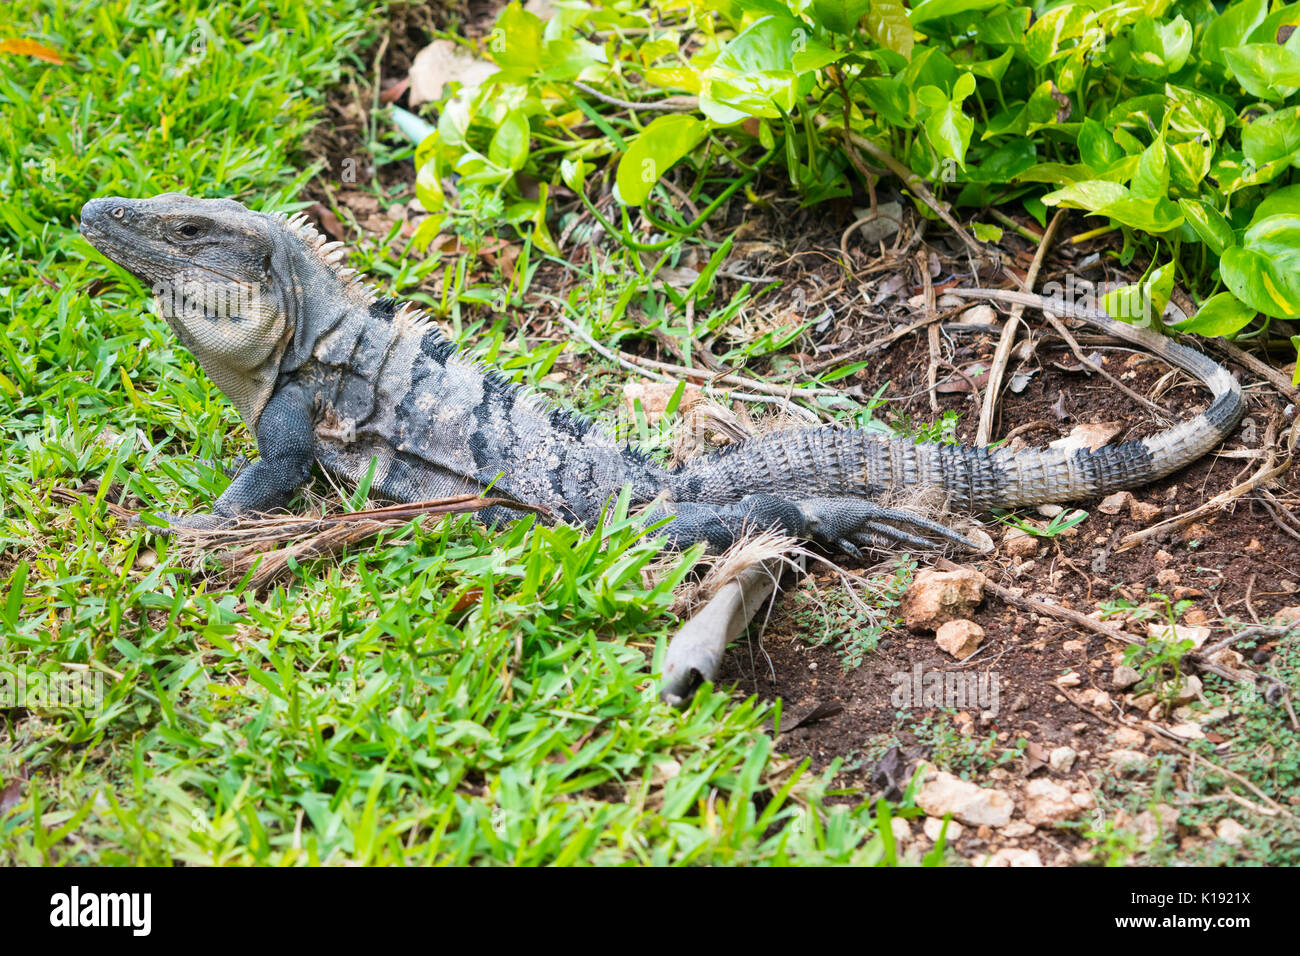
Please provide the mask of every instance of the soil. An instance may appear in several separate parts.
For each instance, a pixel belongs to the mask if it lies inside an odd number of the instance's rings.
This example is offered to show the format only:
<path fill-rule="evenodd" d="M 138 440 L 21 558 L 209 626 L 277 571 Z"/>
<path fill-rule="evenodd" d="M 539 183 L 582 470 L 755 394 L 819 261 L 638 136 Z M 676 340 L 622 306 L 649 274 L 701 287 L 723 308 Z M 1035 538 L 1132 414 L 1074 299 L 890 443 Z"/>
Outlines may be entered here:
<path fill-rule="evenodd" d="M 901 724 L 891 697 L 899 673 L 989 669 L 998 675 L 1000 704 L 996 714 L 959 713 L 952 719 L 968 735 L 997 735 L 1000 747 L 1025 738 L 1042 753 L 1070 745 L 1080 756 L 1068 775 L 1024 759 L 991 780 L 1011 790 L 1027 771 L 1059 780 L 1095 780 L 1102 776 L 1114 729 L 1091 709 L 1074 704 L 1055 682 L 1069 671 L 1081 678 L 1073 692 L 1105 690 L 1117 707 L 1123 695 L 1110 682 L 1121 648 L 1058 618 L 1017 610 L 990 596 L 974 616 L 987 635 L 975 657 L 962 664 L 938 648 L 933 637 L 892 629 L 858 667 L 846 670 L 833 644 L 811 645 L 787 598 L 779 601 L 758 641 L 741 642 L 728 654 L 719 681 L 743 695 L 784 701 L 783 728 L 779 748 L 821 770 L 844 758 L 835 785 L 877 794 L 882 788 L 874 758 L 892 740 L 907 758 L 926 756 L 925 749 Z M 1033 598 L 1087 613 L 1116 598 L 1159 607 L 1154 591 L 1193 602 L 1189 616 L 1213 626 L 1211 642 L 1225 635 L 1224 621 L 1267 621 L 1280 607 L 1300 604 L 1300 540 L 1283 529 L 1258 497 L 1250 493 L 1182 531 L 1115 553 L 1118 538 L 1143 526 L 1125 510 L 1104 515 L 1095 500 L 1075 503 L 1090 514 L 1074 531 L 1041 541 L 1031 561 L 996 552 L 991 558 L 962 562 Z M 785 359 L 812 366 L 916 320 L 921 312 L 907 301 L 922 291 L 914 254 L 927 248 L 934 292 L 972 281 L 964 254 L 934 223 L 923 222 L 905 197 L 902 236 L 927 227 L 905 260 L 849 237 L 851 275 L 840 265 L 842 236 L 869 200 L 863 195 L 802 209 L 778 176 L 756 182 L 757 205 L 736 201 L 711 225 L 718 236 L 740 227 L 730 272 L 780 278 L 782 287 L 757 299 L 756 310 L 766 316 L 833 313 Z M 1165 427 L 1152 414 L 1080 364 L 1050 326 L 1033 313 L 1026 316 L 1032 347 L 1007 370 L 1034 372 L 1021 392 L 1003 389 L 994 439 L 1030 422 L 1046 424 L 1022 437 L 1031 445 L 1043 445 L 1082 423 L 1121 423 L 1117 441 Z M 999 328 L 964 325 L 954 318 L 941 326 L 938 412 L 931 408 L 926 384 L 930 350 L 925 329 L 905 336 L 873 356 L 871 366 L 836 384 L 863 398 L 887 383 L 879 416 L 899 422 L 934 423 L 948 410 L 960 415 L 954 434 L 962 442 L 972 441 L 979 412 L 960 369 L 982 387 Z M 1261 460 L 1223 455 L 1262 447 L 1269 420 L 1283 420 L 1286 401 L 1230 362 L 1251 397 L 1247 423 L 1218 451 L 1170 477 L 1134 491 L 1138 500 L 1160 506 L 1163 517 L 1179 516 L 1239 483 L 1258 468 Z M 1083 350 L 1135 391 L 1165 406 L 1169 421 L 1184 419 L 1206 406 L 1206 392 L 1182 375 L 1171 382 L 1167 365 L 1082 331 L 1076 333 Z M 334 93 L 313 150 L 331 163 L 362 153 L 368 80 L 358 77 Z M 1080 243 L 1059 242 L 1046 261 L 1038 285 L 1077 273 L 1097 282 L 1122 279 L 1113 236 Z M 380 60 L 380 88 L 395 88 L 434 25 L 428 7 L 395 8 L 392 30 Z M 1057 828 L 1006 841 L 982 830 L 965 836 L 957 851 L 971 857 L 1000 845 L 1036 849 L 1045 862 L 1073 862 L 1081 838 Z M 406 160 L 373 170 L 381 191 L 392 197 L 413 196 L 414 167 Z M 486 34 L 500 4 L 472 2 L 452 8 L 470 36 Z M 1008 229 L 1000 244 L 1006 265 L 1022 276 L 1037 250 L 1033 243 Z M 560 295 L 574 279 L 562 266 L 547 262 L 537 271 L 532 287 Z M 314 181 L 308 195 L 333 209 L 361 188 L 336 192 L 326 176 Z M 364 226 L 373 209 L 364 203 L 344 228 L 349 239 L 381 239 L 383 230 Z M 877 305 L 867 303 L 897 273 L 907 279 L 895 297 Z M 1294 508 L 1298 491 L 1284 479 L 1269 488 L 1289 508 Z M 647 336 L 645 354 L 671 363 L 675 357 Z M 1059 233 L 1076 236 L 1096 223 L 1074 218 Z M 838 587 L 834 573 L 817 571 L 818 587 Z M 760 381 L 772 369 L 761 362 L 744 373 Z M 719 278 L 722 301 L 742 280 Z M 879 202 L 900 198 L 882 183 Z M 910 717 L 920 720 L 935 711 L 914 707 Z M 1047 523 L 1030 508 L 1021 516 Z"/>

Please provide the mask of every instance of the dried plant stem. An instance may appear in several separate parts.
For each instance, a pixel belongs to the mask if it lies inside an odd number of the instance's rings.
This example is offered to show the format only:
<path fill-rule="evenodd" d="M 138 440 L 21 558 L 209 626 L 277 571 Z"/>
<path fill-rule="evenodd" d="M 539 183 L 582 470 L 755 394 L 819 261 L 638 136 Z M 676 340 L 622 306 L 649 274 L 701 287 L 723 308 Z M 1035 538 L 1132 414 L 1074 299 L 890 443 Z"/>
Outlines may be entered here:
<path fill-rule="evenodd" d="M 986 388 L 975 440 L 976 446 L 985 447 L 990 443 L 1002 385 L 1024 306 L 1014 306 L 1005 323 L 997 345 Z M 1065 215 L 1065 210 L 1058 210 L 1050 222 L 1022 284 L 1022 290 L 1028 293 L 1032 291 L 1046 254 Z"/>

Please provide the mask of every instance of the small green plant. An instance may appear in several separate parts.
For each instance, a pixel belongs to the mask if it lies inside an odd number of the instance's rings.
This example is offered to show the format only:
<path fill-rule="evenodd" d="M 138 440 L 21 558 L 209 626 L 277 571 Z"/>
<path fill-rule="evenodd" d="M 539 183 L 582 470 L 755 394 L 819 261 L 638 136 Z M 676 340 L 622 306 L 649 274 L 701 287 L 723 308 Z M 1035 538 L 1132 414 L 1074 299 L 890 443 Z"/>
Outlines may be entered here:
<path fill-rule="evenodd" d="M 867 593 L 859 596 L 845 590 L 823 594 L 802 590 L 794 594 L 790 613 L 793 621 L 809 634 L 808 642 L 814 646 L 831 645 L 839 658 L 845 673 L 861 666 L 867 655 L 875 650 L 881 639 L 899 621 L 886 613 L 898 606 L 915 573 L 916 561 L 903 556 L 895 561 L 893 573 L 882 576 L 867 587 Z"/>
<path fill-rule="evenodd" d="M 1015 515 L 1000 511 L 993 512 L 1004 525 L 1016 528 L 1030 535 L 1046 539 L 1051 539 L 1076 526 L 1088 518 L 1089 513 L 1079 508 L 1062 512 L 1052 517 L 1046 525 L 1041 527 Z"/>
<path fill-rule="evenodd" d="M 555 252 L 546 215 L 550 196 L 562 185 L 626 248 L 655 253 L 697 233 L 714 211 L 766 169 L 780 171 L 810 204 L 865 190 L 867 165 L 882 165 L 908 183 L 922 182 L 946 203 L 1017 226 L 1003 208 L 1023 209 L 1043 224 L 1050 207 L 1082 210 L 1123 240 L 1118 259 L 1127 266 L 1140 251 L 1149 262 L 1140 282 L 1098 291 L 1099 304 L 1118 317 L 1157 324 L 1177 281 L 1198 297 L 1202 309 L 1178 327 L 1204 335 L 1236 335 L 1257 319 L 1300 317 L 1300 143 L 1292 133 L 1300 119 L 1300 5 L 1241 0 L 1217 7 L 1206 0 L 1154 0 L 1132 4 L 1018 4 L 996 0 L 925 0 L 909 7 L 890 0 L 710 0 L 597 0 L 559 7 L 547 22 L 511 2 L 481 51 L 500 69 L 479 86 L 454 87 L 438 105 L 437 126 L 415 132 L 420 199 L 434 214 L 417 240 L 428 241 L 444 216 L 469 235 L 489 221 L 515 224 L 542 251 Z M 1002 228 L 976 219 L 967 242 L 998 241 Z M 598 202 L 611 193 L 617 201 L 607 215 Z"/>

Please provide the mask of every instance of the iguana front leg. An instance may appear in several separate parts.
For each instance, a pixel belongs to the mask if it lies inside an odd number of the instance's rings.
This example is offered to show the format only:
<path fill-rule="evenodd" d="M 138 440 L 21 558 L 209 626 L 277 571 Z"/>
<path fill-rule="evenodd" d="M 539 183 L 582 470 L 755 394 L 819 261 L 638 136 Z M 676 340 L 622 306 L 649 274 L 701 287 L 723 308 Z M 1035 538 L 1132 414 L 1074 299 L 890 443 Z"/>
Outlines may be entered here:
<path fill-rule="evenodd" d="M 269 400 L 258 422 L 257 439 L 260 458 L 241 471 L 217 500 L 212 513 L 183 516 L 163 515 L 169 525 L 203 530 L 222 527 L 240 516 L 272 512 L 286 507 L 296 491 L 308 480 L 315 457 L 314 429 L 311 405 L 300 387 L 292 386 L 281 389 Z"/>

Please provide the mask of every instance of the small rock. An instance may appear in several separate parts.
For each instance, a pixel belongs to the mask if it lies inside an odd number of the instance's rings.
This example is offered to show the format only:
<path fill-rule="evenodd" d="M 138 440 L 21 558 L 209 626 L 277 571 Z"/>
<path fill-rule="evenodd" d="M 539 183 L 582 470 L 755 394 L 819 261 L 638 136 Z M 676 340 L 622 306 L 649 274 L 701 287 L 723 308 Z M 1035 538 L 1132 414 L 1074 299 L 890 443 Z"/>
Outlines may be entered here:
<path fill-rule="evenodd" d="M 1109 694 L 1103 690 L 1092 688 L 1088 688 L 1080 692 L 1080 698 L 1083 703 L 1097 710 L 1108 712 L 1112 709 L 1112 702 Z"/>
<path fill-rule="evenodd" d="M 1032 835 L 1036 830 L 1035 826 L 1024 821 L 1017 820 L 1012 822 L 1000 829 L 1001 834 L 1010 839 L 1016 839 Z"/>
<path fill-rule="evenodd" d="M 1016 560 L 1022 562 L 1012 566 L 1010 570 L 1012 575 L 1017 578 L 1021 578 L 1026 576 L 1034 570 L 1036 566 L 1036 560 L 1021 561 L 1018 557 Z"/>
<path fill-rule="evenodd" d="M 1134 750 L 1146 744 L 1146 735 L 1133 727 L 1121 726 L 1114 733 L 1114 741 L 1117 746 L 1125 750 Z"/>
<path fill-rule="evenodd" d="M 1191 721 L 1185 721 L 1169 727 L 1169 732 L 1183 739 L 1189 740 L 1204 739 L 1204 734 L 1199 724 Z"/>
<path fill-rule="evenodd" d="M 1282 607 L 1273 617 L 1274 623 L 1278 625 L 1287 625 L 1300 621 L 1300 605 Z"/>
<path fill-rule="evenodd" d="M 1069 672 L 1057 678 L 1055 682 L 1060 688 L 1071 688 L 1080 686 L 1082 679 L 1077 673 Z"/>
<path fill-rule="evenodd" d="M 1044 517 L 1051 519 L 1056 517 L 1063 513 L 1064 509 L 1061 505 L 1051 504 L 1044 504 L 1036 507 L 1037 513 Z"/>
<path fill-rule="evenodd" d="M 1081 639 L 1074 639 L 1063 642 L 1061 649 L 1064 653 L 1080 653 L 1086 650 L 1087 642 Z"/>
<path fill-rule="evenodd" d="M 902 617 L 907 628 L 914 633 L 935 632 L 943 624 L 949 621 L 967 618 L 983 600 L 985 579 L 979 572 L 969 569 L 947 572 L 928 570 L 918 573 L 903 597 L 901 607 Z"/>
<path fill-rule="evenodd" d="M 950 813 L 961 822 L 975 826 L 983 824 L 999 827 L 1009 823 L 1014 806 L 1012 799 L 1005 791 L 981 787 L 943 771 L 935 771 L 933 776 L 924 783 L 916 799 L 918 805 L 931 817 L 942 817 Z"/>
<path fill-rule="evenodd" d="M 1173 555 L 1165 550 L 1161 549 L 1156 552 L 1153 559 L 1156 564 L 1162 567 L 1167 565 L 1173 561 Z"/>
<path fill-rule="evenodd" d="M 943 819 L 936 817 L 927 817 L 924 822 L 923 827 L 925 835 L 933 842 L 937 842 L 944 825 Z M 945 838 L 946 844 L 950 845 L 954 843 L 962 836 L 964 829 L 956 820 L 949 820 Z"/>
<path fill-rule="evenodd" d="M 1184 529 L 1180 534 L 1180 538 L 1184 543 L 1203 542 L 1211 535 L 1210 529 L 1205 525 L 1201 523 L 1193 523 Z"/>
<path fill-rule="evenodd" d="M 1199 697 L 1204 689 L 1201 679 L 1195 675 L 1185 675 L 1178 681 L 1168 680 L 1162 685 L 1160 695 L 1164 700 L 1176 703 L 1184 703 Z"/>
<path fill-rule="evenodd" d="M 1218 821 L 1215 832 L 1218 839 L 1232 846 L 1240 845 L 1245 835 L 1249 832 L 1246 827 L 1231 818 L 1225 817 Z"/>
<path fill-rule="evenodd" d="M 1140 711 L 1149 711 L 1159 703 L 1158 697 L 1155 693 L 1149 692 L 1131 698 L 1131 705 L 1136 709 Z"/>
<path fill-rule="evenodd" d="M 1129 504 L 1130 516 L 1140 524 L 1147 525 L 1159 519 L 1163 513 L 1163 507 L 1157 504 L 1140 501 L 1135 498 Z"/>
<path fill-rule="evenodd" d="M 1042 825 L 1056 823 L 1069 818 L 1081 811 L 1095 807 L 1095 800 L 1090 792 L 1073 792 L 1050 780 L 1040 778 L 1032 780 L 1025 786 L 1025 819 L 1029 824 Z"/>
<path fill-rule="evenodd" d="M 1209 622 L 1209 618 L 1205 611 L 1200 608 L 1191 608 L 1182 616 L 1185 624 L 1196 627 L 1207 626 Z"/>
<path fill-rule="evenodd" d="M 909 842 L 913 836 L 910 826 L 907 820 L 900 817 L 891 817 L 891 828 L 894 838 L 898 844 L 903 844 Z"/>
<path fill-rule="evenodd" d="M 1099 512 L 1109 515 L 1117 515 L 1134 500 L 1131 491 L 1120 491 L 1104 498 L 1098 506 Z"/>
<path fill-rule="evenodd" d="M 1000 849 L 993 853 L 974 861 L 976 866 L 1001 867 L 1039 867 L 1043 865 L 1039 856 L 1035 850 L 1026 850 L 1008 847 Z"/>
<path fill-rule="evenodd" d="M 1147 634 L 1149 639 L 1170 642 L 1177 642 L 1185 640 L 1191 640 L 1194 648 L 1200 648 L 1209 638 L 1211 630 L 1208 626 L 1195 626 L 1187 624 L 1181 624 L 1172 626 L 1166 623 L 1153 623 L 1148 623 Z"/>
<path fill-rule="evenodd" d="M 1166 588 L 1170 588 L 1180 583 L 1181 577 L 1179 572 L 1171 568 L 1166 568 L 1157 572 L 1156 579 L 1158 585 Z"/>
<path fill-rule="evenodd" d="M 1211 662 L 1220 666 L 1233 670 L 1243 668 L 1245 661 L 1241 653 L 1230 648 L 1226 648 L 1217 652 L 1210 657 Z"/>
<path fill-rule="evenodd" d="M 1051 750 L 1048 763 L 1052 770 L 1061 773 L 1066 773 L 1072 768 L 1078 756 L 1076 751 L 1068 746 L 1062 746 Z"/>
<path fill-rule="evenodd" d="M 936 637 L 937 645 L 958 660 L 963 660 L 971 656 L 979 647 L 984 637 L 984 629 L 979 625 L 966 619 L 959 619 L 946 622 L 939 627 Z"/>
<path fill-rule="evenodd" d="M 1140 673 L 1133 667 L 1126 665 L 1121 665 L 1114 668 L 1112 674 L 1112 685 L 1119 689 L 1124 689 L 1133 686 L 1139 682 L 1141 678 Z"/>
<path fill-rule="evenodd" d="M 648 424 L 653 426 L 661 421 L 677 387 L 674 383 L 646 382 L 634 382 L 623 385 L 623 398 L 629 417 L 634 416 L 637 403 L 639 402 Z M 687 384 L 678 405 L 679 412 L 684 412 L 703 401 L 703 393 L 698 386 Z"/>
<path fill-rule="evenodd" d="M 994 325 L 998 324 L 995 310 L 989 305 L 981 304 L 965 310 L 957 318 L 958 324 Z"/>
<path fill-rule="evenodd" d="M 1152 810 L 1145 810 L 1134 819 L 1140 842 L 1149 845 L 1162 836 L 1176 835 L 1177 831 L 1178 812 L 1176 808 L 1166 804 L 1156 804 Z"/>
<path fill-rule="evenodd" d="M 1120 772 L 1127 773 L 1131 772 L 1135 773 L 1145 770 L 1149 758 L 1144 754 L 1139 752 L 1121 749 L 1117 749 L 1106 755 L 1109 760 Z"/>
<path fill-rule="evenodd" d="M 1008 527 L 1003 536 L 1003 550 L 1012 557 L 1028 558 L 1036 554 L 1039 546 L 1038 538 L 1017 527 Z"/>

